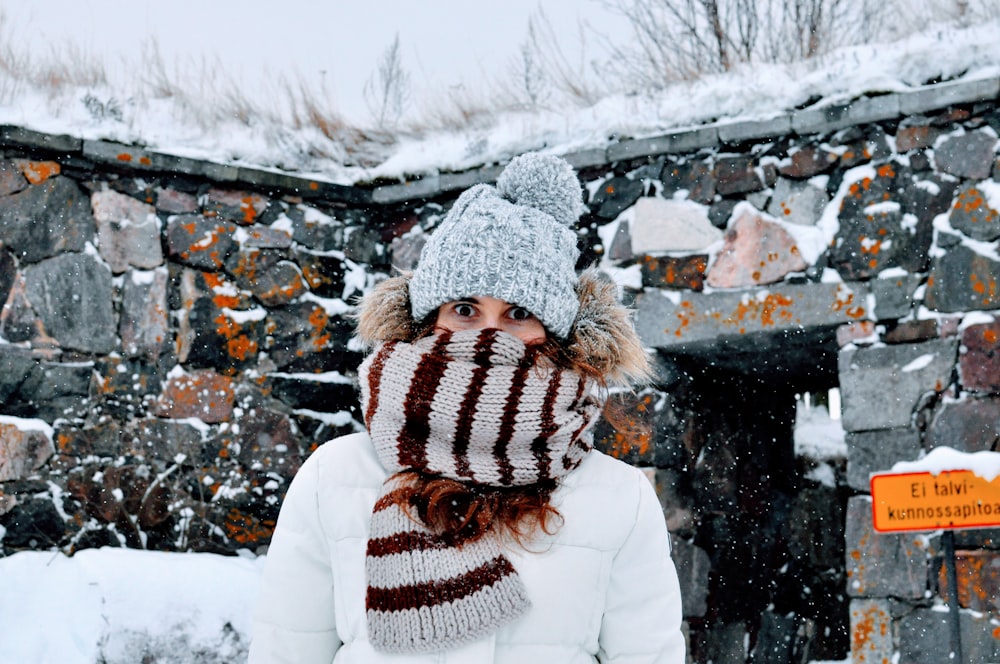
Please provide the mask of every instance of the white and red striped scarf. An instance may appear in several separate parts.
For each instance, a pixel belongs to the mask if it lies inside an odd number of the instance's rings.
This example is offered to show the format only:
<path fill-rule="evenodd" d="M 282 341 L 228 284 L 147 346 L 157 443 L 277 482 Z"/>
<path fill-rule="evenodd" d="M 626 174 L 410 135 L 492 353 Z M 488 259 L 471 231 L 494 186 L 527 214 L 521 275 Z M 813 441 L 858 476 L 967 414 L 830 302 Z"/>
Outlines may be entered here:
<path fill-rule="evenodd" d="M 475 485 L 494 487 L 524 487 L 565 476 L 579 464 L 593 446 L 589 429 L 601 409 L 588 381 L 574 372 L 556 369 L 534 349 L 510 334 L 491 329 L 441 333 L 409 343 L 389 341 L 376 348 L 360 367 L 362 410 L 378 457 L 389 473 L 411 470 Z M 503 544 L 496 532 L 464 544 L 429 530 L 390 496 L 400 483 L 393 474 L 385 483 L 373 512 L 366 559 L 368 632 L 372 645 L 381 651 L 407 653 L 449 649 L 485 636 L 522 614 L 529 606 L 528 596 L 510 561 L 503 555 Z"/>

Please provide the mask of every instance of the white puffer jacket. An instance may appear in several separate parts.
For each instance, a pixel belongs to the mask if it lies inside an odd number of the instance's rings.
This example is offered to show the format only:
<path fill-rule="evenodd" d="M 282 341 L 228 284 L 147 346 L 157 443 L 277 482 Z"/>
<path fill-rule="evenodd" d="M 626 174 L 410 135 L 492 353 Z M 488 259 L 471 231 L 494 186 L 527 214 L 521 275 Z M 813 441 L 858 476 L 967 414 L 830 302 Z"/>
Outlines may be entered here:
<path fill-rule="evenodd" d="M 527 588 L 532 604 L 528 612 L 490 637 L 453 651 L 416 655 L 386 655 L 373 650 L 365 634 L 365 553 L 370 513 L 386 476 L 366 433 L 337 438 L 320 447 L 301 468 L 287 493 L 264 569 L 249 660 L 251 664 L 295 663 L 300 664 L 374 664 L 393 662 L 453 664 L 590 664 L 594 662 L 684 664 L 685 644 L 681 629 L 681 600 L 663 515 L 653 488 L 641 471 L 595 451 L 564 479 L 551 500 L 565 520 L 554 536 L 536 538 L 528 552 L 513 545 L 507 554 Z"/>

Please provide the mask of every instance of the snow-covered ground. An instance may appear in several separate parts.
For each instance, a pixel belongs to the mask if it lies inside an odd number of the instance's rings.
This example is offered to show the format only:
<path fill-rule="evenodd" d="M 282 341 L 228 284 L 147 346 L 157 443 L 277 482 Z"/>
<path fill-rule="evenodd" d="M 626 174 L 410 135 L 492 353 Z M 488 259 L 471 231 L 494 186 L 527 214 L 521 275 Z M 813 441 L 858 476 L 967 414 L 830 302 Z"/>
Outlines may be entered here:
<path fill-rule="evenodd" d="M 145 653 L 155 653 L 155 662 L 218 664 L 245 661 L 252 609 L 256 600 L 257 582 L 265 557 L 231 557 L 199 553 L 183 554 L 111 548 L 84 550 L 70 558 L 57 551 L 19 552 L 0 561 L 0 664 L 134 664 L 144 661 Z"/>
<path fill-rule="evenodd" d="M 0 109 L 0 122 L 52 133 L 141 144 L 152 150 L 220 162 L 291 170 L 341 184 L 439 170 L 459 170 L 506 159 L 525 150 L 543 149 L 558 153 L 605 146 L 610 137 L 644 137 L 723 118 L 729 121 L 769 118 L 803 105 L 808 99 L 823 98 L 819 105 L 846 102 L 864 93 L 906 91 L 935 79 L 976 79 L 1000 74 L 1000 20 L 961 30 L 943 28 L 896 43 L 850 48 L 798 65 L 747 67 L 726 75 L 709 77 L 653 94 L 609 97 L 590 107 L 558 112 L 502 114 L 476 126 L 443 133 L 412 133 L 381 149 L 371 166 L 352 165 L 345 149 L 312 128 L 292 129 L 279 125 L 263 126 L 222 118 L 209 125 L 191 121 L 193 111 L 175 98 L 133 100 L 112 89 L 62 88 L 57 93 L 26 90 Z M 58 552 L 22 552 L 0 560 L 0 664 L 79 664 L 140 662 L 147 647 L 177 663 L 239 661 L 244 657 L 262 558 L 102 549 L 83 551 L 70 558 Z M 818 409 L 802 421 L 814 433 L 797 437 L 797 450 L 821 458 L 841 452 L 844 439 Z M 116 113 L 95 113 L 94 101 L 121 99 Z"/>

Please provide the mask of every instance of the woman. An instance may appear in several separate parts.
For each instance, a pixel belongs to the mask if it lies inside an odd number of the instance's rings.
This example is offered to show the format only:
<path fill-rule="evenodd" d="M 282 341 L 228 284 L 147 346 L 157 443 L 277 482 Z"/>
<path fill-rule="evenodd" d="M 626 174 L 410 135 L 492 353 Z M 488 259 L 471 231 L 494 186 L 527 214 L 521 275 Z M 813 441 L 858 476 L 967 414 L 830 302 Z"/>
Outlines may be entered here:
<path fill-rule="evenodd" d="M 304 464 L 287 492 L 264 568 L 250 662 L 493 662 L 500 663 L 685 662 L 679 590 L 662 511 L 651 485 L 640 471 L 593 450 L 590 428 L 599 415 L 609 385 L 644 377 L 649 367 L 626 310 L 618 304 L 614 286 L 574 270 L 578 252 L 573 227 L 583 209 L 579 182 L 566 161 L 533 153 L 513 160 L 493 186 L 477 185 L 462 194 L 427 243 L 414 274 L 383 281 L 360 305 L 358 335 L 372 350 L 359 370 L 366 431 L 324 443 Z"/>

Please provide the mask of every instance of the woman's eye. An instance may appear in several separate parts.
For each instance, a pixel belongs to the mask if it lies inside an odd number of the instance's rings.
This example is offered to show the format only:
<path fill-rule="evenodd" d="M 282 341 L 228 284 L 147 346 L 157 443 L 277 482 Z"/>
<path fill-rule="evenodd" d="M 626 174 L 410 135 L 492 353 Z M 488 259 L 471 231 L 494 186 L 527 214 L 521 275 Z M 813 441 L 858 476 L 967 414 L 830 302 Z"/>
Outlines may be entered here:
<path fill-rule="evenodd" d="M 460 303 L 455 305 L 453 309 L 454 313 L 461 317 L 471 317 L 474 313 L 474 308 L 469 304 L 464 303 Z"/>
<path fill-rule="evenodd" d="M 527 320 L 533 316 L 527 309 L 520 307 L 515 307 L 510 311 L 509 316 L 513 319 L 518 321 L 522 321 Z"/>

